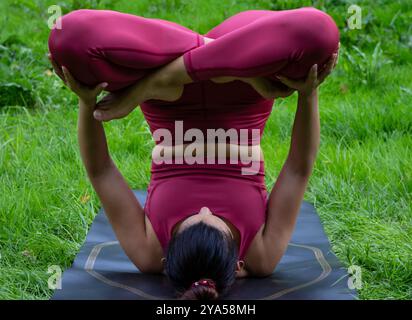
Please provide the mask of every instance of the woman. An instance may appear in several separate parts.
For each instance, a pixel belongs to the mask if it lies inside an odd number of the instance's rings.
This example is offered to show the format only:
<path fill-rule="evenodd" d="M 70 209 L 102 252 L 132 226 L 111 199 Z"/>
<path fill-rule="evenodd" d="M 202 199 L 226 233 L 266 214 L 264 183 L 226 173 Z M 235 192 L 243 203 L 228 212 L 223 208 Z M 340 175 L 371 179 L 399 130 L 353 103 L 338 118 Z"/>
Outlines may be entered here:
<path fill-rule="evenodd" d="M 234 15 L 202 36 L 180 25 L 160 19 L 150 19 L 111 11 L 79 10 L 64 16 L 61 21 L 62 28 L 52 30 L 49 40 L 50 58 L 56 72 L 79 97 L 78 133 L 81 155 L 90 180 L 99 197 L 122 247 L 133 263 L 143 272 L 166 274 L 182 299 L 215 299 L 226 293 L 237 277 L 270 275 L 285 252 L 292 233 L 319 145 L 319 125 L 317 88 L 336 64 L 339 41 L 339 32 L 333 20 L 325 13 L 310 7 L 285 11 L 251 10 Z M 293 128 L 290 151 L 277 180 L 268 197 L 265 186 L 263 159 L 252 156 L 250 163 L 258 169 L 254 173 L 244 174 L 247 165 L 242 160 L 235 163 L 194 163 L 185 159 L 168 163 L 152 161 L 151 177 L 146 205 L 142 208 L 109 155 L 102 122 L 124 117 L 139 104 L 154 136 L 161 128 L 171 132 L 172 143 L 166 146 L 163 154 L 173 155 L 189 146 L 177 139 L 176 122 L 182 123 L 184 132 L 195 128 L 197 134 L 208 134 L 210 129 L 258 131 L 258 136 L 249 136 L 236 144 L 227 142 L 225 157 L 229 157 L 232 146 L 260 149 L 260 139 L 275 98 L 288 96 L 298 91 L 298 104 Z M 96 105 L 96 97 L 104 89 L 111 92 Z M 201 157 L 209 157 L 209 149 Z M 190 154 L 195 155 L 197 151 L 191 149 Z"/>

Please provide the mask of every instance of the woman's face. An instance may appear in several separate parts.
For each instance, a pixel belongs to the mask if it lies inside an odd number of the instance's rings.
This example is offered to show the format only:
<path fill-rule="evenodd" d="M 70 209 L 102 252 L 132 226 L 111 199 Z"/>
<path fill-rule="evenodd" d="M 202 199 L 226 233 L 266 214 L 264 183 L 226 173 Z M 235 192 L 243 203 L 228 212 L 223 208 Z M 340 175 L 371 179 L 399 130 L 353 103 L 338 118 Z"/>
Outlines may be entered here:
<path fill-rule="evenodd" d="M 180 225 L 177 231 L 178 232 L 182 231 L 186 228 L 197 223 L 202 222 L 208 224 L 229 235 L 233 239 L 234 237 L 230 229 L 226 223 L 219 217 L 213 214 L 208 207 L 202 207 L 198 213 L 190 216 L 183 221 Z"/>

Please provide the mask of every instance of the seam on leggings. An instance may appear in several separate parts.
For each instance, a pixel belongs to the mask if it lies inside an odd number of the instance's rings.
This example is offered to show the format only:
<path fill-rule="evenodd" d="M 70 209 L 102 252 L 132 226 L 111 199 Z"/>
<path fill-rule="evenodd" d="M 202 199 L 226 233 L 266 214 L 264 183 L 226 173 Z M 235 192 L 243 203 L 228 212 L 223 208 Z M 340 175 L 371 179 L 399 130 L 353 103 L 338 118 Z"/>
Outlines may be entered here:
<path fill-rule="evenodd" d="M 198 38 L 198 47 L 205 45 L 205 41 L 204 36 L 203 36 L 199 34 L 197 34 Z"/>
<path fill-rule="evenodd" d="M 197 41 L 196 48 L 194 48 L 184 53 L 183 56 L 184 63 L 186 67 L 186 71 L 193 81 L 197 81 L 199 80 L 193 68 L 193 66 L 191 54 L 191 50 L 192 50 L 204 45 L 205 44 L 204 39 L 201 35 L 197 34 L 196 35 Z"/>
<path fill-rule="evenodd" d="M 125 46 L 124 48 L 120 47 L 105 47 L 101 50 L 106 51 L 104 50 L 119 51 L 139 52 L 157 56 L 174 56 L 181 55 L 182 52 L 166 53 L 156 53 L 138 49 L 126 48 Z"/>
<path fill-rule="evenodd" d="M 186 65 L 186 69 L 189 75 L 192 79 L 193 81 L 197 81 L 199 80 L 196 75 L 194 70 L 193 69 L 192 61 L 191 56 L 191 51 L 187 51 L 183 56 L 185 67 Z"/>

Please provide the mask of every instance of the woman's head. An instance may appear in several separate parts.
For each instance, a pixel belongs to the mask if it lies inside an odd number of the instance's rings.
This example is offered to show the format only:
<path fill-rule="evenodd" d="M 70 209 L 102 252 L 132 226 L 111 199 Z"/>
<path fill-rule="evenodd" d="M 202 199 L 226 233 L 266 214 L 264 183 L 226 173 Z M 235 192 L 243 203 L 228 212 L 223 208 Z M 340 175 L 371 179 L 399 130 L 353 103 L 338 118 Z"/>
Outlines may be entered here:
<path fill-rule="evenodd" d="M 230 231 L 226 231 L 223 225 L 217 226 L 218 222 L 207 221 L 200 217 L 194 217 L 192 222 L 190 221 L 182 223 L 179 231 L 174 235 L 169 243 L 165 263 L 165 271 L 170 281 L 180 295 L 182 299 L 190 299 L 209 300 L 216 299 L 220 296 L 225 294 L 235 281 L 236 273 L 239 267 L 237 263 L 238 255 L 237 245 L 230 233 Z M 206 214 L 210 214 L 202 209 L 198 215 Z"/>

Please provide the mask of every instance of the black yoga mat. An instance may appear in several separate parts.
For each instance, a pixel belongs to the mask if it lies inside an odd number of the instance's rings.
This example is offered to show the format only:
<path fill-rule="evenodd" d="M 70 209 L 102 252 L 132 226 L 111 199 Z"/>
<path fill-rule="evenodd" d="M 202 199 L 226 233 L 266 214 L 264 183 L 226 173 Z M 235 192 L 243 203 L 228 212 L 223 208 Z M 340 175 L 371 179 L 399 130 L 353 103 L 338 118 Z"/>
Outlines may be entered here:
<path fill-rule="evenodd" d="M 345 300 L 356 299 L 356 292 L 348 288 L 348 274 L 331 251 L 330 245 L 314 207 L 310 203 L 303 202 L 295 230 L 286 253 L 272 275 L 266 278 L 246 278 L 238 279 L 229 294 L 223 299 L 253 299 L 314 299 L 318 300 L 327 299 Z M 134 299 L 138 300 L 151 299 L 176 299 L 172 289 L 164 275 L 149 275 L 140 273 L 125 255 L 118 243 L 106 216 L 104 210 L 100 210 L 94 221 L 84 244 L 75 259 L 72 266 L 63 273 L 62 288 L 55 290 L 52 299 L 58 300 L 77 299 Z M 142 206 L 146 197 L 146 191 L 134 191 Z"/>

